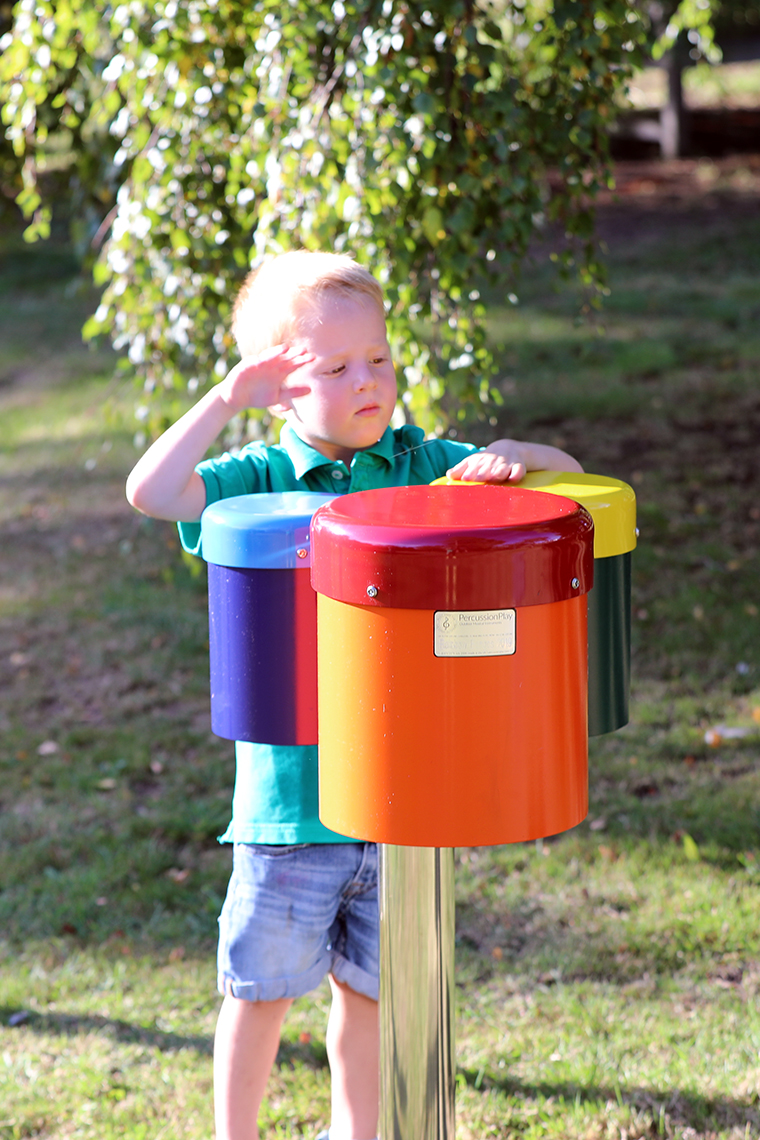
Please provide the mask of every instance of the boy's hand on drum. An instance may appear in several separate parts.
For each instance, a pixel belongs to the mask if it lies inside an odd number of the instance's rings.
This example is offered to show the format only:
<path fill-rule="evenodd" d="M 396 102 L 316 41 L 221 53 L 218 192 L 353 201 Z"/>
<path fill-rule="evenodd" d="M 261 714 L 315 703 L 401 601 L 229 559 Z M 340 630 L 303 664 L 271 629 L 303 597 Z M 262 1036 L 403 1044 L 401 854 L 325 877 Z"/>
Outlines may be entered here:
<path fill-rule="evenodd" d="M 514 459 L 487 451 L 479 451 L 471 454 L 454 467 L 447 471 L 447 477 L 457 480 L 490 483 L 517 483 L 524 478 L 526 471 L 525 466 L 516 455 Z"/>
<path fill-rule="evenodd" d="M 528 471 L 549 470 L 583 473 L 583 469 L 576 459 L 563 450 L 551 445 L 507 439 L 500 439 L 488 445 L 484 450 L 471 454 L 447 472 L 448 477 L 465 481 L 477 481 L 493 483 L 520 483 Z"/>

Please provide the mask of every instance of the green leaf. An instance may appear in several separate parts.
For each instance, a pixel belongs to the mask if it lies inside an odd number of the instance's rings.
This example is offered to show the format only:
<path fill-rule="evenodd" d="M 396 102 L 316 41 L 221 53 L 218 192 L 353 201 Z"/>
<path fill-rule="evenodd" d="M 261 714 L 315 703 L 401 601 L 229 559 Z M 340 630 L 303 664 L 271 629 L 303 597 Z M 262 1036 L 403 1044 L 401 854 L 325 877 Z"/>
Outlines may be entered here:
<path fill-rule="evenodd" d="M 436 207 L 429 207 L 424 210 L 422 221 L 422 228 L 426 238 L 433 246 L 438 245 L 441 241 L 445 239 L 444 220 L 442 211 Z"/>
<path fill-rule="evenodd" d="M 433 96 L 426 91 L 416 94 L 412 100 L 412 108 L 419 113 L 432 115 L 439 109 L 439 105 Z"/>

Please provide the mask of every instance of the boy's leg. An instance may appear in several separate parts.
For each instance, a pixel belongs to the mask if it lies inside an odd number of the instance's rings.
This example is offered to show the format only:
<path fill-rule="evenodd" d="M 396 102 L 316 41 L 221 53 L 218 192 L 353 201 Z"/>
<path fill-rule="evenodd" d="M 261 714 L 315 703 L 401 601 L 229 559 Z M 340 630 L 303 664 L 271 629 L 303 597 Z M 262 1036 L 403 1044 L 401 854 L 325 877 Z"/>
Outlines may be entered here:
<path fill-rule="evenodd" d="M 373 844 L 300 845 L 275 847 L 253 844 L 235 844 L 233 873 L 220 919 L 219 988 L 225 997 L 218 1024 L 214 1058 L 218 1140 L 257 1140 L 256 1116 L 276 1054 L 283 1017 L 293 998 L 311 991 L 329 971 L 336 980 L 330 1034 L 331 1066 L 336 1088 L 336 1140 L 370 1140 L 376 1132 L 379 1046 L 376 1009 L 378 932 L 377 924 L 376 851 Z"/>
<path fill-rule="evenodd" d="M 330 976 L 332 1002 L 327 1031 L 326 1042 L 331 1074 L 331 1115 L 330 1140 L 373 1140 L 377 1133 L 379 1092 L 379 1034 L 378 1003 Z"/>
<path fill-rule="evenodd" d="M 292 1001 L 286 998 L 273 1001 L 254 1002 L 226 996 L 221 1007 L 216 1030 L 214 1050 L 214 1093 L 216 1140 L 258 1140 L 257 1119 L 266 1084 L 276 1056 L 283 1019 Z"/>

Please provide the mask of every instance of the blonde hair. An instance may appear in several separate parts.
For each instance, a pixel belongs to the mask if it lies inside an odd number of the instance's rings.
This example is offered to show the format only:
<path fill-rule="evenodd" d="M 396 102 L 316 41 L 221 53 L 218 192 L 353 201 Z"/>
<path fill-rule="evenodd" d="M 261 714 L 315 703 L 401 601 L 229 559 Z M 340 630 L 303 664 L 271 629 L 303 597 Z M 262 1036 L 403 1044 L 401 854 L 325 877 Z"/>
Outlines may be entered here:
<path fill-rule="evenodd" d="M 284 253 L 268 259 L 245 279 L 233 308 L 232 331 L 242 356 L 257 354 L 274 345 L 287 342 L 315 305 L 331 297 L 346 297 L 375 304 L 384 316 L 383 295 L 379 284 L 371 274 L 348 255 L 301 250 Z"/>

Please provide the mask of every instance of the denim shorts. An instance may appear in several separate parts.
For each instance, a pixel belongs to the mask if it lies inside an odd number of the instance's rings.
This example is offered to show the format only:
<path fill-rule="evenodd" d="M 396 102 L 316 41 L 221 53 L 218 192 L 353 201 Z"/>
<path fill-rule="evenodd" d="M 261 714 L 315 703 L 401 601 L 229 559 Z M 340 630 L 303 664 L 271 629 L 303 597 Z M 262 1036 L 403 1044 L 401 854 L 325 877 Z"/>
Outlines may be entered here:
<path fill-rule="evenodd" d="M 234 846 L 232 876 L 219 920 L 218 985 L 220 993 L 255 1002 L 300 997 L 316 987 L 328 972 L 356 991 L 377 1001 L 379 985 L 379 921 L 376 844 L 369 843 L 313 844 L 278 846 L 240 843 Z"/>

